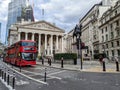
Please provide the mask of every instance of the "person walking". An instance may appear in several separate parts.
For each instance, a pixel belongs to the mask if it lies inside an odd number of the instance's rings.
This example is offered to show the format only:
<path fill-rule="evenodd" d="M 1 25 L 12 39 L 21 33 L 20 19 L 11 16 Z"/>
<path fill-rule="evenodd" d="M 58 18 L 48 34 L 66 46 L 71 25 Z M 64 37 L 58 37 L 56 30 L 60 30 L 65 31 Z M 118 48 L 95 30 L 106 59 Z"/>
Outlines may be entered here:
<path fill-rule="evenodd" d="M 100 54 L 99 61 L 102 66 L 103 59 L 103 56 L 101 55 Z"/>

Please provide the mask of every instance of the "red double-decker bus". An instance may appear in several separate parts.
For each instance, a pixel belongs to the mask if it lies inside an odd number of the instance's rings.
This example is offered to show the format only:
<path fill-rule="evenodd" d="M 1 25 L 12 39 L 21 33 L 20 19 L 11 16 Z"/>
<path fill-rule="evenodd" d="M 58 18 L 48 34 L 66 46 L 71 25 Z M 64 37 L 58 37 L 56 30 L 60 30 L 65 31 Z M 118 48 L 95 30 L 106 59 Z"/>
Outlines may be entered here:
<path fill-rule="evenodd" d="M 35 41 L 29 40 L 22 40 L 20 41 L 19 41 L 16 43 L 5 49 L 5 53 L 4 60 L 5 62 L 13 64 L 19 66 L 35 65 L 36 65 L 37 50 L 36 43 Z"/>

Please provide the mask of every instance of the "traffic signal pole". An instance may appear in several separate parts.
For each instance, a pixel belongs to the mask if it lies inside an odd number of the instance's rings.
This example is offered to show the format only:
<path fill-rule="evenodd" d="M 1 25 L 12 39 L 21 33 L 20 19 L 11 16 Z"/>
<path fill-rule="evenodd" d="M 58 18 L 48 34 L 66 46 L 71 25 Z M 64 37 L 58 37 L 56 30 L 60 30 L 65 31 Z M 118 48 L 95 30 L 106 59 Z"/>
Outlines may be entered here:
<path fill-rule="evenodd" d="M 82 58 L 82 53 L 81 42 L 81 38 L 79 38 L 79 50 L 80 54 L 79 52 L 80 56 L 80 58 L 79 56 L 81 63 L 81 69 L 83 69 L 83 65 Z"/>
<path fill-rule="evenodd" d="M 82 44 L 81 40 L 80 35 L 78 39 L 77 37 L 77 41 L 78 47 L 77 46 L 78 52 L 78 58 L 80 59 L 81 69 L 83 69 L 83 65 L 82 56 L 82 49 L 81 42 Z"/>
<path fill-rule="evenodd" d="M 83 65 L 82 56 L 82 47 L 81 43 L 82 45 L 81 38 L 81 32 L 82 34 L 81 30 L 82 26 L 80 23 L 80 26 L 76 25 L 76 26 L 73 33 L 73 39 L 75 35 L 76 39 L 77 45 L 76 44 L 78 51 L 78 58 L 80 59 L 81 65 L 81 69 L 83 69 Z"/>

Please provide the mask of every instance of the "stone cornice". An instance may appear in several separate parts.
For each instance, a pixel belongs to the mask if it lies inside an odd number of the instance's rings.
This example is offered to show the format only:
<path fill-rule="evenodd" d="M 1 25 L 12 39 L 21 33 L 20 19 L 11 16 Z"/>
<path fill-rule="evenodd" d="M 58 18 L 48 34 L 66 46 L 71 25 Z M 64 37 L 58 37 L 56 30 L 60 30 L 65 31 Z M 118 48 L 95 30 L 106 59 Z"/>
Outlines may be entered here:
<path fill-rule="evenodd" d="M 45 31 L 54 32 L 65 33 L 62 31 L 56 31 L 58 30 L 54 31 L 54 29 L 49 29 L 43 28 L 39 28 L 27 27 L 21 27 L 23 26 L 17 28 L 21 29 L 25 29 L 28 30 L 26 29 L 31 30 L 36 30 Z"/>
<path fill-rule="evenodd" d="M 39 27 L 30 27 L 31 25 L 38 24 L 42 23 L 47 24 L 52 27 L 55 28 L 55 29 L 60 31 L 64 33 L 66 31 L 62 29 L 61 29 L 58 27 L 50 23 L 43 20 L 44 21 L 33 22 L 25 24 L 18 25 L 17 27 L 20 27 L 18 28 L 23 27 L 21 28 L 26 27 L 28 28 L 29 26 L 29 29 L 35 29 L 39 30 L 36 28 L 41 28 Z"/>

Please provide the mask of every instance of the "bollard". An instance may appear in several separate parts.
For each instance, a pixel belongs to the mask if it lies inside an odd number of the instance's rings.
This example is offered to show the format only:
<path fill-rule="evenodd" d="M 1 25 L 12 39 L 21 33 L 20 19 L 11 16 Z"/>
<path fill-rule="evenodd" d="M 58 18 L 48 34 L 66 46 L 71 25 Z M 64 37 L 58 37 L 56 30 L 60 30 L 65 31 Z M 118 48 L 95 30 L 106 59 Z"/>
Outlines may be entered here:
<path fill-rule="evenodd" d="M 5 67 L 4 78 L 5 83 L 6 81 L 6 69 Z"/>
<path fill-rule="evenodd" d="M 9 85 L 9 71 L 8 69 L 7 81 L 7 85 Z"/>
<path fill-rule="evenodd" d="M 48 68 L 45 68 L 45 71 L 44 82 L 46 82 L 46 69 Z"/>
<path fill-rule="evenodd" d="M 120 62 L 116 61 L 116 71 L 119 71 L 119 63 Z"/>
<path fill-rule="evenodd" d="M 4 70 L 2 68 L 2 79 L 4 79 Z"/>
<path fill-rule="evenodd" d="M 0 68 L 0 76 L 1 78 L 1 74 L 2 70 L 0 66 Z"/>
<path fill-rule="evenodd" d="M 61 68 L 63 68 L 63 56 L 61 59 Z"/>
<path fill-rule="evenodd" d="M 15 72 L 13 72 L 13 79 L 12 84 L 12 88 L 15 89 Z"/>
<path fill-rule="evenodd" d="M 106 71 L 105 62 L 104 60 L 103 63 L 103 71 Z"/>
<path fill-rule="evenodd" d="M 1 76 L 3 80 L 3 70 L 1 70 Z"/>
<path fill-rule="evenodd" d="M 44 65 L 44 59 L 42 57 L 42 65 Z"/>
<path fill-rule="evenodd" d="M 51 66 L 51 59 L 49 57 L 49 66 Z"/>

